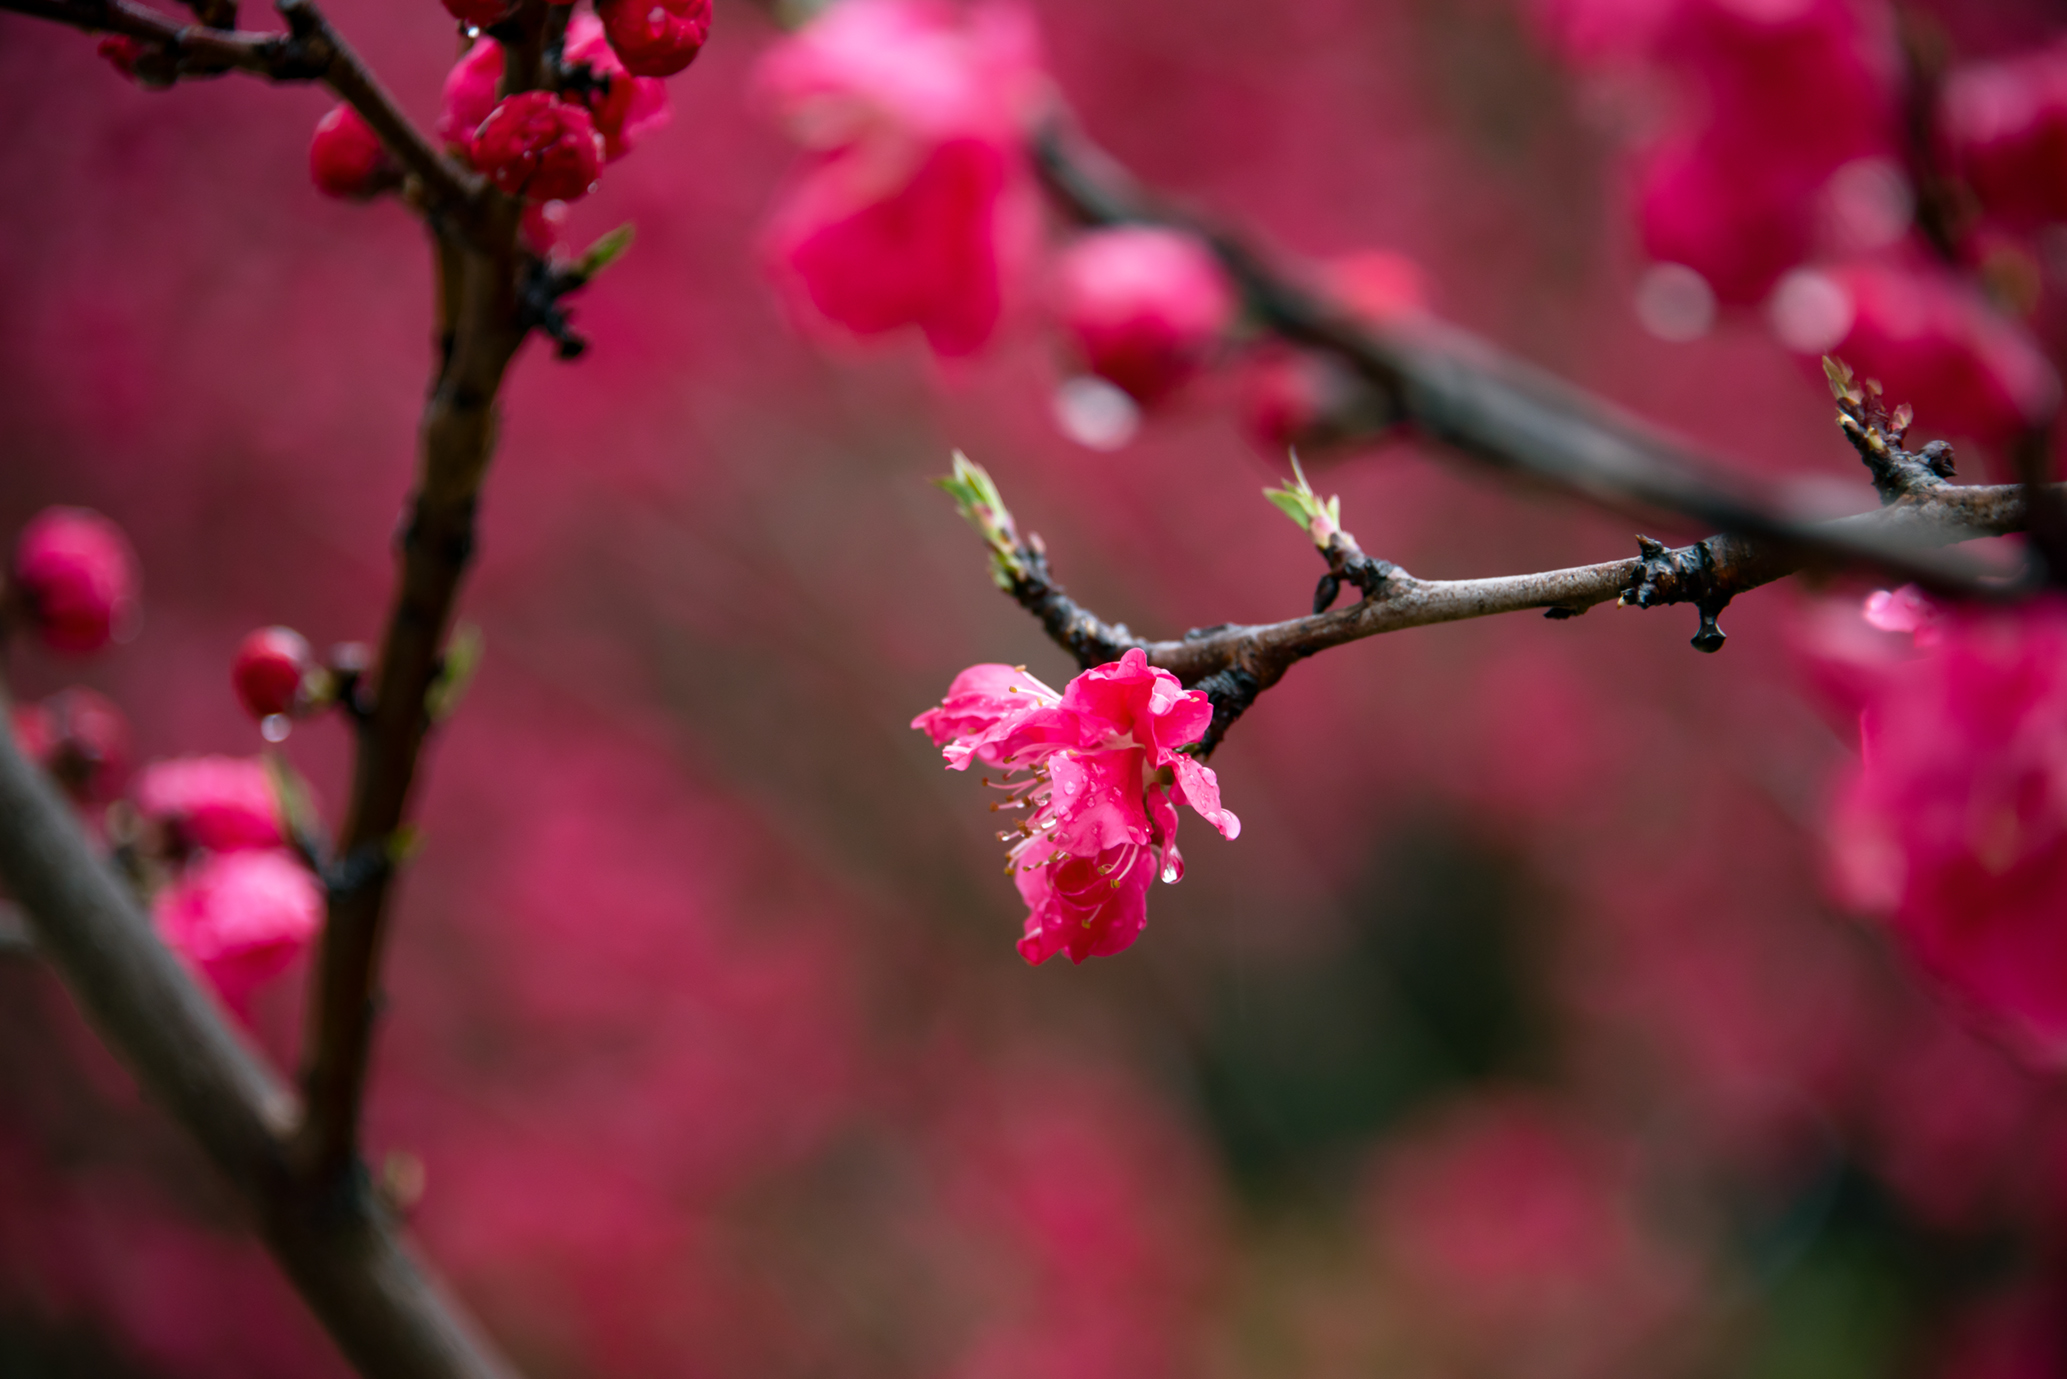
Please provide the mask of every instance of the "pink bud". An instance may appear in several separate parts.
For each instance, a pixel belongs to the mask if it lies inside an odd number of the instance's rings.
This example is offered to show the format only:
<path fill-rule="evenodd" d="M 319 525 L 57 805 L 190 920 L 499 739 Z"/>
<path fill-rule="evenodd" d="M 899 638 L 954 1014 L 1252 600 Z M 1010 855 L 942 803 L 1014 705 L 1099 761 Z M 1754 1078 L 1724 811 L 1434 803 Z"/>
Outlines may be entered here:
<path fill-rule="evenodd" d="M 485 37 L 476 42 L 449 71 L 442 89 L 440 111 L 434 125 L 434 133 L 448 147 L 466 154 L 470 152 L 475 132 L 495 107 L 497 90 L 504 68 L 504 54 L 499 42 Z"/>
<path fill-rule="evenodd" d="M 139 775 L 132 795 L 142 816 L 168 831 L 174 851 L 196 848 L 222 851 L 279 846 L 284 836 L 273 786 L 260 759 L 210 756 L 173 759 L 151 763 Z"/>
<path fill-rule="evenodd" d="M 645 132 L 663 125 L 670 118 L 665 83 L 656 77 L 631 75 L 608 43 L 603 23 L 585 12 L 569 21 L 563 59 L 568 66 L 587 65 L 594 76 L 604 79 L 605 89 L 589 92 L 581 96 L 605 142 L 605 154 L 608 162 L 622 158 Z"/>
<path fill-rule="evenodd" d="M 1057 313 L 1091 371 L 1111 381 L 1147 406 L 1165 398 L 1200 369 L 1234 313 L 1234 295 L 1214 258 L 1194 237 L 1156 227 L 1126 227 L 1087 233 L 1065 252 L 1057 269 Z"/>
<path fill-rule="evenodd" d="M 322 897 L 313 875 L 292 856 L 280 849 L 220 853 L 197 861 L 156 896 L 152 912 L 164 941 L 194 964 L 232 1010 L 245 1015 L 255 987 L 281 971 L 307 945 L 321 923 Z"/>
<path fill-rule="evenodd" d="M 138 80 L 136 65 L 144 50 L 143 44 L 135 38 L 128 35 L 113 34 L 102 37 L 96 47 L 97 54 L 112 65 L 122 76 L 134 82 Z"/>
<path fill-rule="evenodd" d="M 352 107 L 341 103 L 322 117 L 315 130 L 310 147 L 310 172 L 317 187 L 327 195 L 342 199 L 366 199 L 393 183 L 394 168 L 374 131 Z"/>
<path fill-rule="evenodd" d="M 576 200 L 586 194 L 601 171 L 604 145 L 587 110 L 541 90 L 511 96 L 497 105 L 475 134 L 472 154 L 475 165 L 505 194 L 533 201 Z"/>
<path fill-rule="evenodd" d="M 104 804 L 118 795 L 129 767 L 130 735 L 125 717 L 112 701 L 90 689 L 74 686 L 38 704 L 17 705 L 13 712 L 13 727 L 22 751 L 51 774 L 77 802 L 90 805 Z"/>
<path fill-rule="evenodd" d="M 637 76 L 662 77 L 673 75 L 690 65 L 708 39 L 712 15 L 711 0 L 598 0 L 596 10 L 607 34 L 608 40 L 628 71 Z"/>
<path fill-rule="evenodd" d="M 49 646 L 65 652 L 86 653 L 102 649 L 135 610 L 138 579 L 135 557 L 121 529 L 100 514 L 83 508 L 53 507 L 36 516 L 23 531 L 16 550 L 14 579 L 23 610 Z"/>
<path fill-rule="evenodd" d="M 515 7 L 511 0 L 443 0 L 444 6 L 452 17 L 463 25 L 476 29 L 485 29 L 509 17 Z"/>
<path fill-rule="evenodd" d="M 313 651 L 302 635 L 287 627 L 276 626 L 255 630 L 241 642 L 233 665 L 232 681 L 240 702 L 256 720 L 294 711 L 303 681 L 314 665 Z"/>

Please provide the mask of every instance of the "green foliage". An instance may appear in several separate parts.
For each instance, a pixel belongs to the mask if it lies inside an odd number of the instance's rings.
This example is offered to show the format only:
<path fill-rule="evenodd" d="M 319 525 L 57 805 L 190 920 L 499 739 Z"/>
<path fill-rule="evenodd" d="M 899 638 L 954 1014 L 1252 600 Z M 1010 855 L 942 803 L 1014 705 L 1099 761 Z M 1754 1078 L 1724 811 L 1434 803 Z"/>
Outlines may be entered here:
<path fill-rule="evenodd" d="M 1009 591 L 1030 573 L 1016 531 L 1015 524 L 993 480 L 985 470 L 956 449 L 951 474 L 932 481 L 954 499 L 960 515 L 979 531 L 992 556 L 992 578 L 1000 589 Z"/>

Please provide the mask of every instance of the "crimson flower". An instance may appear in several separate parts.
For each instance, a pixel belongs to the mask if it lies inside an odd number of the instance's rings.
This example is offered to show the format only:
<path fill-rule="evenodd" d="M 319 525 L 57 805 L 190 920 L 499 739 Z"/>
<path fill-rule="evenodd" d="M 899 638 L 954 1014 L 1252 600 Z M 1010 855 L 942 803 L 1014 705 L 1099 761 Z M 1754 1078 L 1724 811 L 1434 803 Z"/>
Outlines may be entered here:
<path fill-rule="evenodd" d="M 1147 889 L 1157 875 L 1170 884 L 1182 879 L 1183 862 L 1176 845 L 1179 804 L 1188 804 L 1230 840 L 1239 835 L 1239 820 L 1221 806 L 1215 773 L 1181 749 L 1201 740 L 1213 714 L 1206 693 L 1185 690 L 1173 674 L 1151 666 L 1137 647 L 1118 660 L 1078 674 L 1059 694 L 1019 668 L 983 663 L 957 675 L 941 705 L 914 718 L 912 726 L 930 734 L 951 769 L 964 770 L 973 759 L 1004 770 L 996 786 L 1008 795 L 992 809 L 1026 812 L 1014 829 L 999 835 L 1010 844 L 1008 868 L 1030 910 L 1018 949 L 1033 964 L 1065 951 L 1074 962 L 1124 950 L 1144 928 Z"/>

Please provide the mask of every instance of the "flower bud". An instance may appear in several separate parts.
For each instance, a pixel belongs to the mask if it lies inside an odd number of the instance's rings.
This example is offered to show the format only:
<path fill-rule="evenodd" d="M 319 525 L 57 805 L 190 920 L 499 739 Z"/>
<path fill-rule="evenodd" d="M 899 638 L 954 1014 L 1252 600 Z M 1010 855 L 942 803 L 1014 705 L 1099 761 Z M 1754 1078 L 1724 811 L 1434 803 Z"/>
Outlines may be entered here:
<path fill-rule="evenodd" d="M 501 22 L 515 11 L 513 0 L 443 0 L 443 4 L 452 17 L 469 28 L 484 29 Z"/>
<path fill-rule="evenodd" d="M 434 133 L 449 148 L 469 156 L 475 132 L 495 107 L 497 91 L 504 69 L 504 52 L 498 41 L 484 37 L 476 42 L 449 71 L 442 88 L 440 110 L 434 125 Z"/>
<path fill-rule="evenodd" d="M 590 14 L 579 14 L 569 22 L 563 59 L 568 67 L 587 65 L 593 77 L 600 79 L 599 86 L 580 95 L 605 143 L 605 159 L 612 162 L 627 154 L 641 135 L 668 122 L 669 112 L 665 83 L 656 77 L 631 75 L 610 46 L 602 23 Z"/>
<path fill-rule="evenodd" d="M 240 702 L 255 720 L 292 713 L 298 705 L 304 680 L 314 666 L 314 656 L 308 643 L 297 631 L 276 625 L 254 631 L 241 642 L 233 665 L 232 681 Z"/>
<path fill-rule="evenodd" d="M 366 199 L 394 184 L 396 171 L 377 135 L 355 109 L 346 104 L 338 104 L 318 122 L 310 146 L 310 170 L 316 186 L 327 195 L 342 199 Z"/>
<path fill-rule="evenodd" d="M 23 612 L 48 645 L 63 652 L 88 653 L 105 647 L 135 611 L 138 577 L 134 555 L 121 529 L 102 515 L 83 508 L 53 507 L 40 514 L 24 529 L 17 547 L 14 569 L 15 592 Z"/>
<path fill-rule="evenodd" d="M 40 703 L 17 705 L 13 712 L 13 729 L 23 752 L 49 772 L 74 800 L 85 805 L 103 805 L 119 795 L 129 768 L 130 736 L 126 718 L 111 700 L 93 690 L 74 686 Z"/>
<path fill-rule="evenodd" d="M 586 194 L 601 171 L 604 145 L 587 110 L 544 91 L 530 91 L 509 97 L 498 104 L 481 125 L 474 138 L 472 156 L 475 165 L 505 194 L 531 201 L 576 200 Z"/>
<path fill-rule="evenodd" d="M 596 7 L 611 46 L 629 72 L 637 76 L 667 77 L 688 67 L 708 39 L 712 15 L 711 0 L 598 0 Z"/>
<path fill-rule="evenodd" d="M 1085 234 L 1063 254 L 1057 274 L 1057 314 L 1091 371 L 1118 385 L 1146 407 L 1166 398 L 1201 368 L 1234 313 L 1234 296 L 1217 263 L 1195 237 L 1156 227 L 1126 227 Z"/>

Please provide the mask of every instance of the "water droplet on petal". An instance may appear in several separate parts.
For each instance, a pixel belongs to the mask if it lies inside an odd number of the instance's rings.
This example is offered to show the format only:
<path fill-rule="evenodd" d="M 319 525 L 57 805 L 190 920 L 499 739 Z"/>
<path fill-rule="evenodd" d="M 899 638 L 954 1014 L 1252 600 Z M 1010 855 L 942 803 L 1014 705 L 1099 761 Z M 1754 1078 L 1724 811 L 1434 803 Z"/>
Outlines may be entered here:
<path fill-rule="evenodd" d="M 1166 862 L 1161 871 L 1161 881 L 1166 884 L 1174 884 L 1179 880 L 1180 874 L 1178 867 L 1173 862 Z"/>
<path fill-rule="evenodd" d="M 283 742 L 290 734 L 292 725 L 287 716 L 282 714 L 272 714 L 262 719 L 260 723 L 260 731 L 265 740 L 271 743 Z"/>

